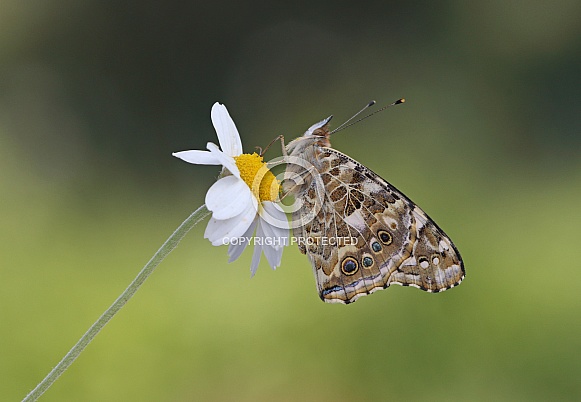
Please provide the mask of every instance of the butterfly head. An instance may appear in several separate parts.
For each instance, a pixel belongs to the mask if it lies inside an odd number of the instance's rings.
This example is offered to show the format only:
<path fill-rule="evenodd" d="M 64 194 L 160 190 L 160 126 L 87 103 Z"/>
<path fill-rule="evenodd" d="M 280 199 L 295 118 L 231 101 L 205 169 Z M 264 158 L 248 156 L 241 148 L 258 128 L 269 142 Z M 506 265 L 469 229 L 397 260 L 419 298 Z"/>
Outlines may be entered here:
<path fill-rule="evenodd" d="M 316 144 L 325 147 L 330 147 L 330 143 L 329 138 L 330 134 L 329 129 L 329 123 L 333 117 L 332 115 L 314 124 L 304 133 L 303 137 L 311 138 L 316 141 Z"/>
<path fill-rule="evenodd" d="M 314 124 L 310 127 L 308 129 L 304 134 L 304 136 L 319 135 L 324 135 L 325 131 L 328 136 L 328 125 L 331 120 L 333 117 L 332 115 Z"/>
<path fill-rule="evenodd" d="M 304 153 L 308 149 L 315 153 L 316 146 L 321 147 L 330 147 L 331 145 L 329 139 L 330 138 L 329 123 L 333 116 L 330 116 L 314 124 L 305 131 L 304 135 L 295 139 L 286 145 L 286 150 L 291 155 L 299 155 Z"/>

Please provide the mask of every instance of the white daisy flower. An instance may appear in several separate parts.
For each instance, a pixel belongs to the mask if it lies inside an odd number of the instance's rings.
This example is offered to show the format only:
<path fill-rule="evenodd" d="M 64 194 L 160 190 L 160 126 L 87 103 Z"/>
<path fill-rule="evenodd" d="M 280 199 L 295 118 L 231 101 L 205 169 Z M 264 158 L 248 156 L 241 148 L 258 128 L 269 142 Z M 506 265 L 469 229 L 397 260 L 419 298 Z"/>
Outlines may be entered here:
<path fill-rule="evenodd" d="M 279 183 L 267 167 L 261 156 L 255 154 L 244 154 L 239 133 L 225 106 L 215 102 L 212 108 L 211 117 L 221 147 L 209 142 L 207 146 L 208 151 L 192 150 L 173 153 L 173 155 L 189 163 L 209 165 L 222 165 L 223 169 L 218 181 L 211 186 L 206 195 L 205 202 L 208 209 L 212 214 L 204 235 L 214 246 L 229 244 L 228 253 L 230 263 L 238 258 L 249 243 L 254 242 L 254 252 L 251 265 L 251 276 L 255 274 L 263 251 L 270 266 L 274 269 L 280 266 L 284 246 L 288 244 L 289 228 L 285 213 L 274 201 L 278 198 Z"/>

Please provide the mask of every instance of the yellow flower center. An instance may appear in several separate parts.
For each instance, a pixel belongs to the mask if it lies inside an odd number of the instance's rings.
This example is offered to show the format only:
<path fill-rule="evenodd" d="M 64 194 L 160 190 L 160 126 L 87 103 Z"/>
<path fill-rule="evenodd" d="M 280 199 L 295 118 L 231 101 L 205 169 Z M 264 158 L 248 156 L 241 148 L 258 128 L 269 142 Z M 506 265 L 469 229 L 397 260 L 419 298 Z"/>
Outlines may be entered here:
<path fill-rule="evenodd" d="M 277 199 L 279 193 L 280 183 L 268 168 L 262 157 L 255 153 L 251 154 L 243 154 L 234 157 L 237 166 L 240 172 L 240 175 L 242 179 L 249 187 L 255 196 L 259 201 L 273 201 Z"/>

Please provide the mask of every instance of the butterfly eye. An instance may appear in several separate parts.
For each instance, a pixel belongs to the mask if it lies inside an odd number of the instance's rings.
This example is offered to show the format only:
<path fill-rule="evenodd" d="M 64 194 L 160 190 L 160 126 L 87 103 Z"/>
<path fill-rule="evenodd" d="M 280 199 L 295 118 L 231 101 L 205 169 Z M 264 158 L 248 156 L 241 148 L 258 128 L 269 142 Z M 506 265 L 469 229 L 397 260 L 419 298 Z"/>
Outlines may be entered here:
<path fill-rule="evenodd" d="M 352 275 L 357 272 L 358 268 L 358 263 L 355 259 L 351 257 L 348 257 L 343 260 L 341 267 L 342 271 L 345 275 Z"/>
<path fill-rule="evenodd" d="M 390 233 L 384 230 L 379 230 L 378 233 L 377 232 L 379 238 L 383 244 L 387 245 L 391 244 L 392 240 L 392 237 Z"/>

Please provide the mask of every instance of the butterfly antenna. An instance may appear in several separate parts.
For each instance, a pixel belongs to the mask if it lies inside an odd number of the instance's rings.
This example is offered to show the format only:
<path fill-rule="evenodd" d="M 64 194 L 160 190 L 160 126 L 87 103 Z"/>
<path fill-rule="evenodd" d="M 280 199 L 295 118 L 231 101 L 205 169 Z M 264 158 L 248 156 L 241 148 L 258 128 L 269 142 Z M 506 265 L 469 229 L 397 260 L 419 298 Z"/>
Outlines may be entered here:
<path fill-rule="evenodd" d="M 335 132 L 339 131 L 341 129 L 351 121 L 367 109 L 372 106 L 375 105 L 376 101 L 374 100 L 372 100 L 364 107 L 354 115 L 331 132 L 330 134 L 332 134 Z"/>
<path fill-rule="evenodd" d="M 361 118 L 350 124 L 346 124 L 370 106 L 376 102 L 370 103 L 370 104 L 340 126 L 329 134 L 332 134 L 345 129 L 366 119 L 374 115 L 375 114 L 385 110 L 388 108 L 405 102 L 405 98 L 401 98 L 396 101 L 381 108 L 366 116 Z"/>

